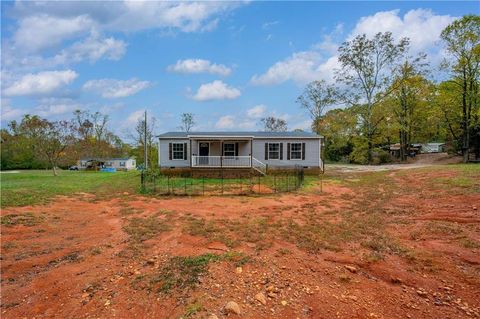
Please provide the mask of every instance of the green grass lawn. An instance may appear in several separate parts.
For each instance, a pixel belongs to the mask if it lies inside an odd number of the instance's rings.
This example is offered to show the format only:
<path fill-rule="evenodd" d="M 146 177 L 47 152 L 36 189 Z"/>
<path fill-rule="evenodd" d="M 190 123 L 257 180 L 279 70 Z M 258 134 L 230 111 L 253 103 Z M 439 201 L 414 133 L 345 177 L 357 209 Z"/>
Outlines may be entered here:
<path fill-rule="evenodd" d="M 1 207 L 16 206 L 21 206 L 45 202 L 55 195 L 71 195 L 78 192 L 84 192 L 96 194 L 102 196 L 107 196 L 124 192 L 137 192 L 140 185 L 140 172 L 136 171 L 111 173 L 103 172 L 59 171 L 59 176 L 53 176 L 52 171 L 36 170 L 27 170 L 16 173 L 0 173 L 1 191 Z"/>

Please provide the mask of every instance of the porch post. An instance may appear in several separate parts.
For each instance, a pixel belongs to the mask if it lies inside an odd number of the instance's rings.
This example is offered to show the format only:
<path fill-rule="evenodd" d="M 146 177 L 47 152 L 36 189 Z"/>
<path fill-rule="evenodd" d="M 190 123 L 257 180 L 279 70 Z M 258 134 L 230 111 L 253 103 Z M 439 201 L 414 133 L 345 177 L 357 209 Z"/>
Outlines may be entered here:
<path fill-rule="evenodd" d="M 221 142 L 220 145 L 220 165 L 222 169 L 223 166 L 223 140 L 219 141 Z"/>
<path fill-rule="evenodd" d="M 250 141 L 250 167 L 252 167 L 253 155 L 253 138 L 251 138 Z"/>
<path fill-rule="evenodd" d="M 189 155 L 190 159 L 190 167 L 192 167 L 192 155 L 193 157 L 192 148 L 192 140 L 193 139 L 189 138 L 190 146 L 190 157 Z M 188 155 L 188 152 L 187 153 Z"/>

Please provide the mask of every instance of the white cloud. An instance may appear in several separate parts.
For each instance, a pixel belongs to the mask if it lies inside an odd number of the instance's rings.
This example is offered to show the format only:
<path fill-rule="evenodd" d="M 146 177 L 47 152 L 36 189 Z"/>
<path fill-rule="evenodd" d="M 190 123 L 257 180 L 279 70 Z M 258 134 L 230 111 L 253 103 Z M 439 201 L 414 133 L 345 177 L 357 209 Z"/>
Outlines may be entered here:
<path fill-rule="evenodd" d="M 236 2 L 164 2 L 142 1 L 125 1 L 118 15 L 106 25 L 112 29 L 129 32 L 153 28 L 174 28 L 184 32 L 211 31 L 215 27 L 218 22 L 214 16 L 228 12 L 243 4 Z"/>
<path fill-rule="evenodd" d="M 13 37 L 15 46 L 20 49 L 32 52 L 57 45 L 63 41 L 72 37 L 78 36 L 88 31 L 93 25 L 93 21 L 86 15 L 81 15 L 71 18 L 55 17 L 44 14 L 39 14 L 25 17 L 19 21 L 19 26 Z"/>
<path fill-rule="evenodd" d="M 266 22 L 262 24 L 262 29 L 267 30 L 276 25 L 279 24 L 279 21 L 268 21 L 270 22 Z"/>
<path fill-rule="evenodd" d="M 411 41 L 412 54 L 424 51 L 428 52 L 431 61 L 439 61 L 441 56 L 441 50 L 437 45 L 441 31 L 456 18 L 448 15 L 435 15 L 431 10 L 418 9 L 409 11 L 401 18 L 399 10 L 379 12 L 371 16 L 364 17 L 360 19 L 347 39 L 351 39 L 356 35 L 364 33 L 371 37 L 377 33 L 389 31 L 398 39 L 402 37 L 409 37 Z M 255 74 L 251 79 L 251 83 L 255 85 L 275 85 L 290 81 L 303 85 L 311 81 L 322 79 L 333 83 L 334 71 L 340 66 L 336 54 L 338 46 L 341 41 L 340 36 L 343 32 L 343 24 L 338 24 L 331 34 L 324 35 L 322 41 L 313 45 L 310 50 L 297 52 L 286 58 L 273 64 L 265 73 L 259 75 Z"/>
<path fill-rule="evenodd" d="M 262 104 L 255 106 L 247 110 L 246 115 L 250 118 L 258 119 L 264 116 L 266 110 L 266 106 Z"/>
<path fill-rule="evenodd" d="M 124 123 L 124 126 L 129 127 L 134 127 L 138 122 L 144 115 L 144 110 L 138 110 L 136 111 L 131 113 L 127 118 Z"/>
<path fill-rule="evenodd" d="M 213 30 L 218 22 L 218 18 L 243 5 L 248 2 L 210 1 L 187 2 L 161 1 L 134 1 L 100 2 L 16 2 L 13 13 L 23 21 L 31 17 L 43 16 L 67 20 L 74 19 L 79 16 L 87 16 L 94 22 L 95 26 L 103 30 L 127 32 L 132 32 L 150 29 L 173 29 L 185 32 L 205 32 Z"/>
<path fill-rule="evenodd" d="M 112 37 L 106 38 L 102 37 L 98 32 L 92 32 L 90 36 L 82 41 L 76 42 L 72 46 L 62 50 L 62 51 L 53 58 L 54 64 L 67 64 L 80 62 L 84 60 L 88 60 L 92 63 L 102 58 L 110 60 L 118 60 L 125 54 L 126 48 L 126 44 L 123 40 L 118 40 Z"/>
<path fill-rule="evenodd" d="M 105 79 L 92 80 L 88 81 L 83 85 L 83 89 L 95 92 L 99 94 L 105 98 L 118 98 L 130 96 L 135 94 L 142 90 L 147 88 L 151 86 L 151 83 L 148 81 L 142 81 L 134 78 L 127 80 Z"/>
<path fill-rule="evenodd" d="M 238 98 L 241 94 L 240 90 L 236 88 L 229 86 L 223 82 L 219 80 L 212 81 L 214 82 L 201 85 L 197 91 L 197 92 L 192 98 L 195 100 L 200 101 L 219 100 L 230 99 L 234 99 Z"/>
<path fill-rule="evenodd" d="M 216 128 L 219 129 L 230 129 L 234 127 L 235 120 L 233 116 L 231 115 L 221 116 L 220 118 L 215 125 Z"/>
<path fill-rule="evenodd" d="M 215 127 L 217 129 L 229 130 L 236 129 L 241 129 L 243 130 L 252 129 L 256 126 L 256 122 L 254 120 L 246 118 L 239 119 L 237 116 L 230 115 L 227 115 L 220 117 L 218 121 L 216 122 Z"/>
<path fill-rule="evenodd" d="M 226 66 L 222 64 L 218 64 L 212 63 L 210 61 L 202 59 L 188 59 L 184 60 L 178 60 L 175 65 L 171 65 L 167 67 L 167 70 L 171 72 L 184 73 L 204 73 L 217 74 L 223 76 L 227 76 L 231 73 L 231 69 Z"/>
<path fill-rule="evenodd" d="M 58 116 L 70 113 L 78 109 L 82 109 L 85 107 L 76 101 L 68 98 L 48 98 L 40 100 L 38 106 L 36 106 L 33 113 L 38 115 L 42 117 L 49 118 Z"/>
<path fill-rule="evenodd" d="M 379 12 L 373 15 L 361 18 L 350 35 L 350 39 L 356 35 L 365 33 L 368 36 L 372 36 L 379 32 L 384 32 L 388 31 L 392 32 L 393 36 L 398 39 L 404 37 L 408 37 L 411 42 L 411 47 L 414 52 L 425 51 L 430 49 L 436 46 L 436 42 L 440 39 L 440 34 L 444 28 L 457 18 L 449 15 L 435 15 L 431 10 L 423 9 L 415 9 L 407 12 L 404 16 L 400 16 L 400 10 L 385 11 Z"/>
<path fill-rule="evenodd" d="M 331 57 L 325 60 L 319 52 L 312 50 L 308 51 L 298 52 L 287 58 L 274 64 L 264 74 L 258 75 L 254 75 L 251 79 L 251 83 L 255 85 L 274 85 L 283 83 L 290 80 L 302 85 L 314 80 L 323 79 L 331 81 L 333 74 L 333 69 L 337 66 L 338 62 L 337 57 Z"/>
<path fill-rule="evenodd" d="M 123 41 L 112 37 L 105 37 L 93 30 L 88 37 L 80 41 L 76 42 L 50 57 L 45 57 L 39 54 L 30 54 L 25 56 L 20 53 L 12 46 L 6 46 L 2 47 L 2 66 L 12 72 L 18 73 L 35 71 L 57 67 L 60 65 L 66 66 L 86 60 L 93 63 L 101 59 L 114 60 L 119 60 L 125 53 L 127 44 Z"/>
<path fill-rule="evenodd" d="M 32 73 L 22 76 L 19 80 L 15 81 L 3 91 L 6 96 L 14 96 L 37 95 L 48 94 L 53 92 L 66 85 L 71 83 L 78 75 L 75 71 L 69 70 L 63 71 L 45 71 L 34 74 Z"/>
<path fill-rule="evenodd" d="M 17 107 L 13 107 L 10 105 L 10 101 L 7 99 L 2 99 L 1 116 L 1 120 L 4 121 L 9 121 L 13 120 L 18 119 L 25 113 L 23 109 Z"/>

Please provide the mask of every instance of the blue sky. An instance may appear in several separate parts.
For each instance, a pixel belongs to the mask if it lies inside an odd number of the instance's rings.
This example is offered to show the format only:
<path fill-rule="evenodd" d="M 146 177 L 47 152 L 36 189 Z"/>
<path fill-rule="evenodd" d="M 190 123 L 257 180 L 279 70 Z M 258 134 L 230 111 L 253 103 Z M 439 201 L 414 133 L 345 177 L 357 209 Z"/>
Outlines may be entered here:
<path fill-rule="evenodd" d="M 443 56 L 443 49 L 439 39 L 440 31 L 455 19 L 466 14 L 479 14 L 478 2 L 380 2 L 172 2 L 2 2 L 2 58 L 1 62 L 2 88 L 2 126 L 25 113 L 37 114 L 50 119 L 70 118 L 74 109 L 99 110 L 110 115 L 110 127 L 120 136 L 127 136 L 144 109 L 157 118 L 157 133 L 177 129 L 181 112 L 193 112 L 196 117 L 196 130 L 258 130 L 260 118 L 271 115 L 287 119 L 289 129 L 309 129 L 310 122 L 307 113 L 294 102 L 305 85 L 315 79 L 333 80 L 333 71 L 337 68 L 336 49 L 340 43 L 362 33 L 372 35 L 380 31 L 391 31 L 397 39 L 407 35 L 411 40 L 411 52 L 428 52 L 432 70 L 436 69 Z"/>

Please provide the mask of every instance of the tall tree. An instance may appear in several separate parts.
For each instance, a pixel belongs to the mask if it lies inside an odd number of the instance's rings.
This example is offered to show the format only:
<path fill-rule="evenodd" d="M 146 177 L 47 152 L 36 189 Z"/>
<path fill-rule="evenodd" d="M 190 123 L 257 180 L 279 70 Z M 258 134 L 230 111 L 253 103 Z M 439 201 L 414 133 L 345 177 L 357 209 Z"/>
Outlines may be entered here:
<path fill-rule="evenodd" d="M 400 143 L 400 157 L 403 162 L 407 159 L 408 151 L 408 146 L 411 142 L 414 127 L 418 119 L 418 108 L 421 103 L 421 100 L 427 98 L 429 85 L 428 81 L 424 78 L 426 63 L 426 55 L 421 54 L 416 57 L 407 57 L 397 69 L 395 75 L 395 79 L 391 87 L 393 103 L 393 113 L 397 123 Z"/>
<path fill-rule="evenodd" d="M 464 163 L 468 161 L 470 145 L 470 132 L 474 125 L 472 118 L 478 112 L 479 104 L 480 53 L 480 16 L 476 15 L 467 15 L 460 19 L 455 21 L 444 29 L 441 34 L 441 38 L 446 45 L 446 49 L 450 56 L 450 60 L 445 60 L 445 67 L 451 71 L 453 77 L 449 80 L 454 85 L 451 87 L 459 97 L 461 110 L 461 134 L 457 137 L 461 143 L 461 149 Z"/>
<path fill-rule="evenodd" d="M 344 109 L 339 109 L 339 108 L 330 110 L 313 124 L 313 131 L 319 132 L 322 129 L 322 134 L 325 138 L 325 154 L 327 159 L 334 161 L 347 161 L 353 149 L 353 138 L 357 133 L 357 121 L 355 111 L 348 107 Z"/>
<path fill-rule="evenodd" d="M 375 35 L 371 40 L 365 34 L 356 36 L 354 39 L 344 42 L 339 48 L 339 61 L 341 66 L 336 75 L 337 80 L 347 88 L 342 96 L 344 101 L 352 105 L 361 105 L 360 114 L 361 117 L 362 133 L 367 142 L 367 160 L 370 164 L 372 160 L 373 138 L 377 132 L 377 128 L 382 118 L 375 120 L 373 115 L 375 106 L 387 97 L 390 92 L 387 88 L 391 86 L 392 79 L 391 75 L 395 67 L 398 60 L 404 53 L 408 47 L 409 41 L 405 38 L 401 39 L 398 43 L 395 42 L 390 32 L 380 33 Z"/>
<path fill-rule="evenodd" d="M 276 132 L 283 132 L 287 131 L 287 124 L 286 120 L 280 118 L 276 118 L 272 116 L 268 117 L 266 117 L 261 119 L 261 123 L 263 124 L 264 128 L 265 131 Z"/>
<path fill-rule="evenodd" d="M 122 143 L 118 143 L 120 138 L 108 129 L 108 123 L 109 119 L 108 115 L 97 112 L 92 113 L 86 109 L 86 111 L 76 110 L 74 113 L 74 117 L 72 120 L 75 135 L 78 140 L 78 144 L 70 151 L 76 152 L 77 157 L 85 156 L 92 157 L 107 157 L 124 155 L 122 149 Z"/>
<path fill-rule="evenodd" d="M 314 81 L 308 84 L 301 95 L 297 99 L 297 103 L 299 103 L 301 107 L 307 110 L 312 120 L 312 129 L 322 129 L 317 125 L 324 114 L 326 108 L 333 105 L 337 104 L 337 95 L 335 87 L 332 85 L 327 84 L 323 79 L 319 81 Z M 320 133 L 320 131 L 315 132 Z"/>
<path fill-rule="evenodd" d="M 196 123 L 195 121 L 194 114 L 192 113 L 182 113 L 181 116 L 181 124 L 179 127 L 179 129 L 183 131 L 188 133 L 193 127 Z"/>

